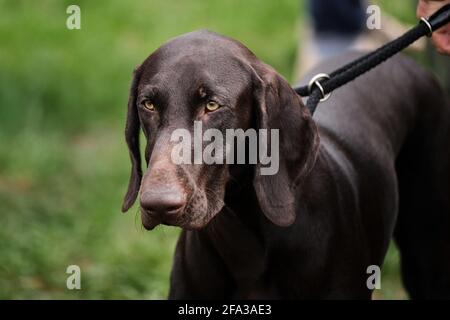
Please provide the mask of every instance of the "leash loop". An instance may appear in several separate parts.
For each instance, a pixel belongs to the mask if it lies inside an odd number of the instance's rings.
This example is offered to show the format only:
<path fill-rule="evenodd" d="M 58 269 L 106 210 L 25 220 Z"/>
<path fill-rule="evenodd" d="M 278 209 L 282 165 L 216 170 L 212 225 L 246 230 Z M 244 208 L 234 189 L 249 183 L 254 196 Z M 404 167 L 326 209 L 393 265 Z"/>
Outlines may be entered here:
<path fill-rule="evenodd" d="M 315 86 L 319 89 L 322 97 L 319 101 L 322 102 L 328 100 L 331 95 L 331 92 L 330 92 L 326 94 L 325 93 L 324 89 L 320 82 L 320 80 L 326 79 L 327 80 L 331 79 L 329 75 L 325 73 L 320 73 L 316 75 L 315 75 L 310 81 L 308 85 L 308 91 L 309 95 L 311 94 Z"/>

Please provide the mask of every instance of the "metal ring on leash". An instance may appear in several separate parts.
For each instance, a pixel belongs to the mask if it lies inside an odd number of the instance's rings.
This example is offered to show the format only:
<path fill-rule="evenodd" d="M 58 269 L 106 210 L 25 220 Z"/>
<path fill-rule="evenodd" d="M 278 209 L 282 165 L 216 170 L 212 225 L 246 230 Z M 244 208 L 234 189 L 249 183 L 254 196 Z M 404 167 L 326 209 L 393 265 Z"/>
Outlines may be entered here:
<path fill-rule="evenodd" d="M 331 95 L 331 92 L 327 94 L 326 95 L 323 87 L 319 81 L 319 80 L 326 79 L 330 79 L 330 76 L 327 74 L 323 73 L 319 73 L 312 78 L 309 83 L 308 86 L 309 93 L 311 93 L 314 85 L 315 86 L 321 91 L 322 97 L 320 100 L 320 102 L 322 102 L 328 100 Z"/>
<path fill-rule="evenodd" d="M 422 16 L 420 20 L 427 26 L 430 31 L 427 36 L 430 37 L 431 37 L 434 30 L 433 29 L 430 23 L 427 18 L 423 17 Z"/>

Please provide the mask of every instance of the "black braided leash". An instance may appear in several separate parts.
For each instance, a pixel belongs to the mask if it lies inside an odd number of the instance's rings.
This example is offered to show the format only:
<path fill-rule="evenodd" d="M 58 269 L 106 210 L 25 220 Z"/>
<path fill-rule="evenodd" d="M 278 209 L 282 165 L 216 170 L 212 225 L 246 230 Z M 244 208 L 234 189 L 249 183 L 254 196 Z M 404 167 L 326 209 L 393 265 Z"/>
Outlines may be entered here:
<path fill-rule="evenodd" d="M 327 100 L 334 90 L 348 83 L 377 66 L 404 49 L 423 36 L 431 36 L 433 32 L 450 22 L 450 4 L 443 7 L 429 18 L 422 18 L 418 25 L 397 39 L 366 55 L 340 68 L 329 75 L 325 74 L 318 74 L 311 80 L 308 86 L 294 87 L 294 89 L 300 96 L 304 97 L 309 96 L 307 106 L 312 115 L 316 109 L 319 102 Z"/>

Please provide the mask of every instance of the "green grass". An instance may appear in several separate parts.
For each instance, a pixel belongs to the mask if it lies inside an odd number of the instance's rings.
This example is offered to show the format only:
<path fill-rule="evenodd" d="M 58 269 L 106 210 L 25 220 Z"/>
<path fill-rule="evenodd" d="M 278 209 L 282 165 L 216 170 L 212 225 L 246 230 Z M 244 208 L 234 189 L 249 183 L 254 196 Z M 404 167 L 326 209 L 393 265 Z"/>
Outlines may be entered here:
<path fill-rule="evenodd" d="M 410 25 L 416 25 L 417 21 L 415 8 L 416 2 L 415 0 L 403 0 L 399 1 L 385 0 L 374 0 L 373 3 L 380 5 L 382 11 L 389 14 L 397 19 L 401 22 Z"/>
<path fill-rule="evenodd" d="M 178 229 L 161 227 L 152 232 L 143 232 L 136 207 L 126 214 L 120 213 L 121 201 L 128 181 L 129 161 L 123 135 L 127 96 L 132 69 L 168 38 L 193 30 L 205 28 L 237 38 L 287 78 L 291 79 L 297 45 L 296 20 L 303 12 L 298 1 L 289 0 L 273 1 L 246 0 L 170 1 L 160 0 L 144 1 L 34 1 L 0 0 L 1 15 L 0 26 L 0 216 L 0 298 L 62 299 L 95 298 L 163 298 L 167 295 L 169 275 Z M 380 298 L 403 298 L 404 294 L 399 283 L 396 251 L 391 249 L 383 272 L 383 290 L 376 295 Z M 68 31 L 65 26 L 67 5 L 75 3 L 81 6 L 82 30 Z M 73 264 L 79 265 L 82 271 L 81 290 L 66 290 L 66 267 Z"/>

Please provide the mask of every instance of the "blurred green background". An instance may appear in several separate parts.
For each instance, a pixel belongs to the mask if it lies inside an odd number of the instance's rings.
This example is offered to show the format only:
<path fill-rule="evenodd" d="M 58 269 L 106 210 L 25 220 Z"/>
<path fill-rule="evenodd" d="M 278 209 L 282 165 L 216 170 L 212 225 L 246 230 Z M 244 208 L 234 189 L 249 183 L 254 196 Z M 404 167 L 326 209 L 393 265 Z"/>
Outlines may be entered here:
<path fill-rule="evenodd" d="M 168 1 L 164 0 L 114 1 L 34 1 L 0 0 L 0 299 L 47 299 L 136 298 L 143 299 L 166 298 L 173 251 L 179 229 L 159 226 L 154 232 L 144 232 L 136 206 L 127 214 L 120 213 L 121 202 L 128 182 L 129 160 L 123 136 L 126 105 L 132 70 L 160 45 L 171 37 L 200 28 L 205 28 L 234 37 L 244 43 L 262 59 L 273 66 L 288 79 L 292 80 L 298 37 L 298 24 L 304 14 L 303 2 L 290 0 L 265 1 L 251 0 Z M 381 290 L 376 292 L 375 298 L 406 298 L 398 274 L 398 253 L 391 247 L 383 270 Z M 414 12 L 409 1 L 387 1 L 380 1 L 384 9 L 406 21 L 414 22 Z M 73 264 L 79 265 L 82 271 L 81 290 L 66 290 L 66 267 Z M 66 25 L 66 7 L 74 3 L 81 7 L 81 30 L 67 30 Z"/>

